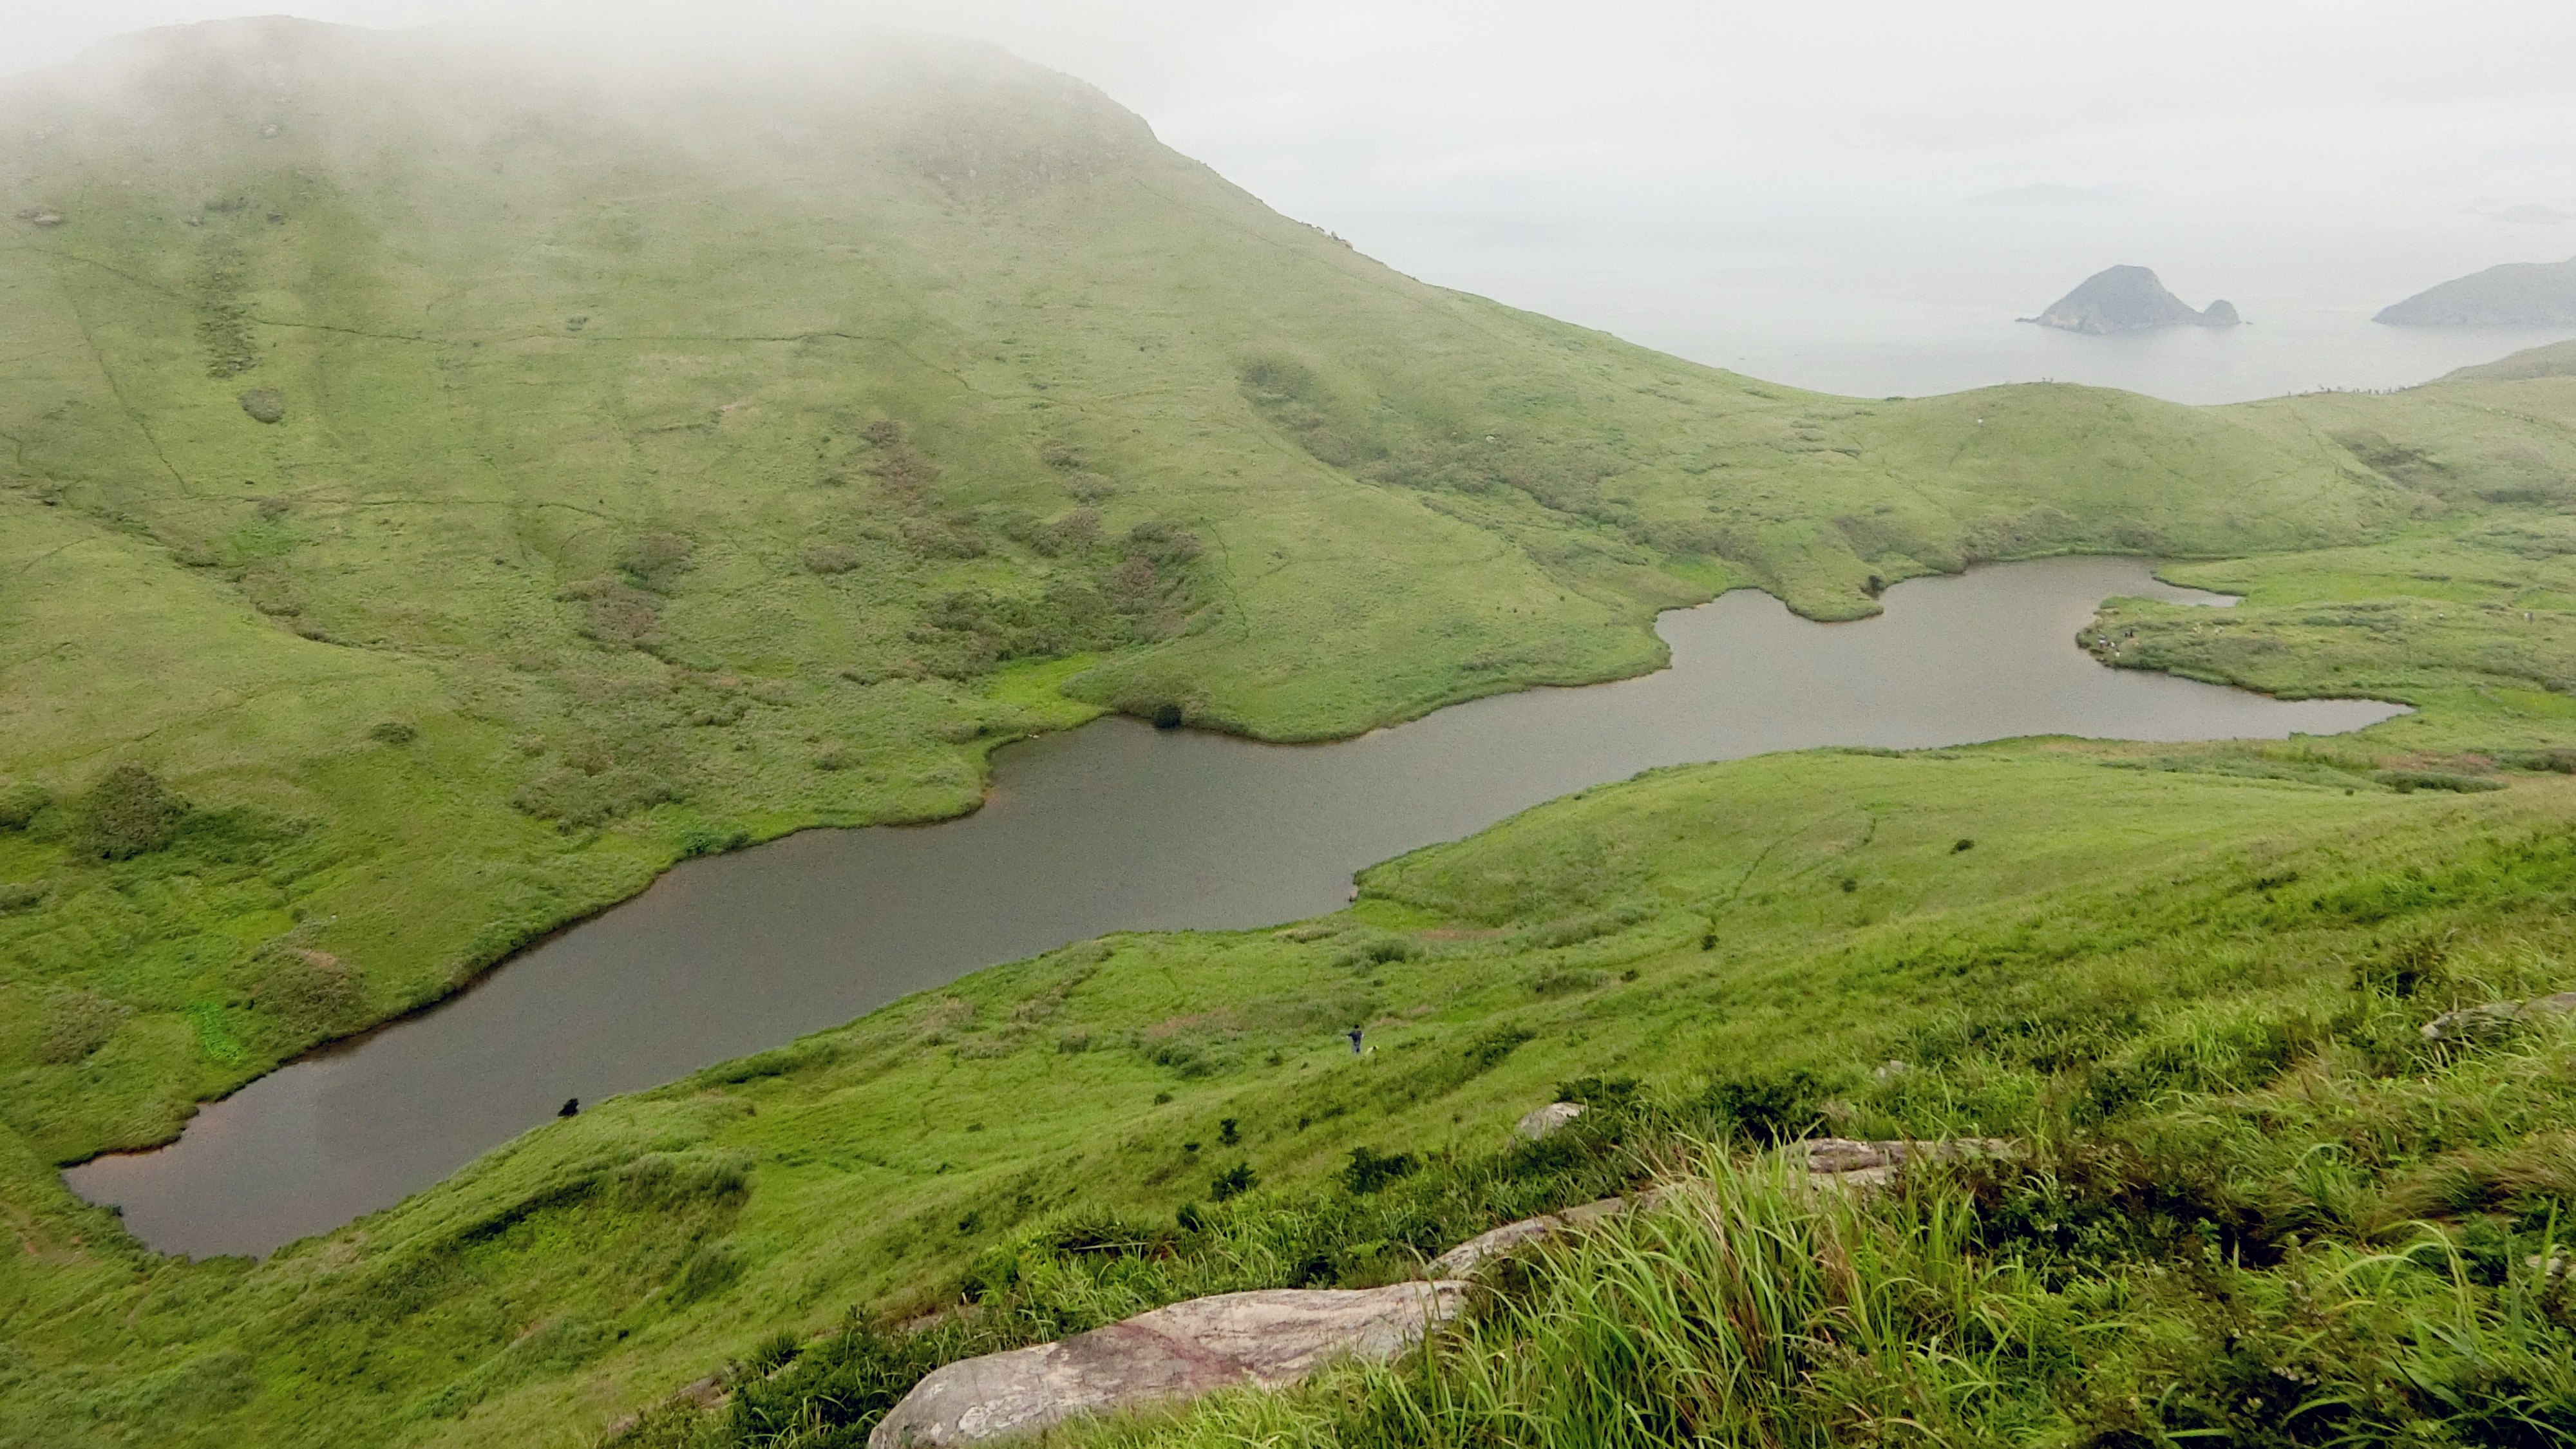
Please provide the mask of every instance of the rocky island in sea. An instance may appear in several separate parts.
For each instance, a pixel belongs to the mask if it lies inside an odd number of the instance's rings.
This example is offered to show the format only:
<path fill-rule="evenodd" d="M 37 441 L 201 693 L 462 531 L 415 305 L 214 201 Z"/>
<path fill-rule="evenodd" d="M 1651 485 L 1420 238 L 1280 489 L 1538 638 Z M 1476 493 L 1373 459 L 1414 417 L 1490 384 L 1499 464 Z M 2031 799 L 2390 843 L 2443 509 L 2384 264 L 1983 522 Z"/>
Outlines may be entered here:
<path fill-rule="evenodd" d="M 2243 322 L 2230 302 L 2215 300 L 2205 310 L 2194 309 L 2166 289 L 2151 268 L 2121 264 L 2095 274 L 2037 316 L 2018 320 L 2061 329 L 2097 335 L 2179 325 L 2232 327 Z"/>
<path fill-rule="evenodd" d="M 2419 326 L 2501 325 L 2542 326 L 2576 324 L 2576 259 L 2558 263 L 2508 263 L 2442 283 L 2379 311 L 2374 320 L 2385 324 Z"/>

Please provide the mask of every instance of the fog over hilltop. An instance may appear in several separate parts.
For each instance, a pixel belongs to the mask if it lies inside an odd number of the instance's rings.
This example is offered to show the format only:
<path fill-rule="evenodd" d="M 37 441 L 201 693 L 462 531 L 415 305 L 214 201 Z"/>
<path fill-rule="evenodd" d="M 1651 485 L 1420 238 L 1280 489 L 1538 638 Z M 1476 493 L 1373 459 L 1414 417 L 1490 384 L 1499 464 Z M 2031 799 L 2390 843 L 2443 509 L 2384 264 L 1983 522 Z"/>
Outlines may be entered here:
<path fill-rule="evenodd" d="M 2183 294 L 2225 296 L 2278 329 L 2304 310 L 2358 319 L 2436 282 L 2504 262 L 2562 260 L 2576 244 L 2576 11 L 2544 3 L 2498 3 L 2463 13 L 2420 3 L 2240 6 L 2202 0 L 2117 15 L 2040 5 L 1712 7 L 1624 0 L 1574 11 L 1540 4 L 1181 3 L 1177 0 L 705 3 L 457 0 L 304 0 L 297 13 L 362 25 L 441 24 L 498 34 L 562 63 L 602 65 L 657 53 L 758 63 L 807 49 L 818 35 L 890 25 L 981 37 L 1098 85 L 1173 144 L 1290 214 L 1328 228 L 1403 270 L 1722 365 L 1848 391 L 1928 391 L 2063 365 L 2052 356 L 1960 357 L 1954 338 L 2005 324 L 2076 277 L 2124 259 L 2150 264 Z M 112 0 L 71 8 L 11 2 L 0 70 L 47 64 L 117 31 L 271 7 L 209 0 Z M 2380 385 L 2410 377 L 2302 377 L 2297 384 Z M 2239 354 L 2281 340 L 2259 330 L 2228 343 Z"/>

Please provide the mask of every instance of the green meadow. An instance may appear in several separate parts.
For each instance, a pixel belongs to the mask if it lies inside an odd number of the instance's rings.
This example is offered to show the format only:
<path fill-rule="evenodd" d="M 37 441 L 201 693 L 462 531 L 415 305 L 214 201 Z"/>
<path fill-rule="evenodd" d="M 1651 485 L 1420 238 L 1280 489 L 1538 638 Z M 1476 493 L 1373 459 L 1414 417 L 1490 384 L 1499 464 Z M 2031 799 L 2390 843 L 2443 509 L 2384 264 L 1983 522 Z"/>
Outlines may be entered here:
<path fill-rule="evenodd" d="M 1073 1330 L 1193 1292 L 1399 1278 L 1448 1242 L 1510 1217 L 1697 1164 L 1724 1200 L 1528 1267 L 1453 1341 L 1386 1373 L 1102 1432 L 1134 1438 L 1540 1442 L 2562 1442 L 2571 1420 L 2564 1289 L 2547 1279 L 2570 1125 L 2565 1037 L 2554 1026 L 2436 1050 L 2415 1028 L 2457 1006 L 2567 990 L 2576 760 L 2576 353 L 2522 355 L 2402 393 L 2192 409 L 2097 388 L 1851 400 L 1779 388 L 1401 277 L 1160 146 L 1136 117 L 1066 79 L 930 41 L 741 86 L 701 79 L 645 93 L 444 46 L 290 21 L 158 31 L 0 90 L 0 1442 L 587 1445 L 627 1414 L 717 1373 L 727 1407 L 671 1404 L 631 1442 L 839 1444 L 932 1362 Z M 1822 619 L 1861 618 L 1900 579 L 2082 550 L 2182 559 L 2174 580 L 2245 594 L 2224 613 L 2114 600 L 2084 635 L 2105 662 L 2285 694 L 2368 694 L 2418 711 L 2348 739 L 2192 747 L 2034 741 L 1899 756 L 1827 752 L 1659 772 L 1387 864 L 1348 912 L 1275 931 L 1112 937 L 977 975 L 804 1040 L 556 1122 L 438 1187 L 264 1262 L 159 1258 L 63 1189 L 60 1166 L 168 1139 L 195 1106 L 320 1043 L 444 995 L 547 931 L 640 891 L 670 863 L 811 828 L 949 817 L 974 807 L 1001 742 L 1123 711 L 1276 740 L 1341 737 L 1493 691 L 1633 675 L 1663 662 L 1655 613 L 1739 585 Z M 2030 1168 L 1828 1213 L 1783 1196 L 1756 1151 L 1784 1132 L 2010 1136 Z M 1785 1256 L 1762 1350 L 1679 1332 L 1744 1304 L 1651 1307 L 1637 1264 L 1731 1251 L 1757 1223 Z M 1547 1150 L 1508 1147 L 1504 1127 L 1569 1089 L 1595 1125 Z"/>

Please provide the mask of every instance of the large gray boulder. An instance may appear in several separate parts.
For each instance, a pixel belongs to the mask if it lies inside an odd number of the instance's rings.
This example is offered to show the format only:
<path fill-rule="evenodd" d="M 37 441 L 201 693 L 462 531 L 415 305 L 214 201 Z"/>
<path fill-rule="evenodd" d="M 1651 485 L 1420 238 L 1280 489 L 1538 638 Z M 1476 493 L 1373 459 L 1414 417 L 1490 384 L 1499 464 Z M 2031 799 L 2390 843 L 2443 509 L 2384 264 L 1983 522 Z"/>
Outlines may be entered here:
<path fill-rule="evenodd" d="M 1363 1290 L 1269 1290 L 1220 1295 L 1177 1303 L 1067 1340 L 953 1363 L 928 1374 L 871 1433 L 870 1449 L 965 1444 L 1039 1431 L 1071 1417 L 1196 1396 L 1231 1386 L 1277 1388 L 1296 1383 L 1336 1358 L 1383 1361 L 1395 1358 L 1460 1309 L 1466 1284 L 1435 1280 Z"/>

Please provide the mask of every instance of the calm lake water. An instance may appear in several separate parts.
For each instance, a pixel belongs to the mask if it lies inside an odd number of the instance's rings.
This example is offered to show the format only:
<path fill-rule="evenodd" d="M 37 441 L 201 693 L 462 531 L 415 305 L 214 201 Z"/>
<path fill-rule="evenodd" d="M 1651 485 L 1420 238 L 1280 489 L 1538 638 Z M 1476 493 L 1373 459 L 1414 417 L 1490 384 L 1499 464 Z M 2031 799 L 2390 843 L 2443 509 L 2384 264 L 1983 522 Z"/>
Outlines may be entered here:
<path fill-rule="evenodd" d="M 84 1198 L 123 1206 L 127 1226 L 153 1248 L 192 1255 L 263 1252 L 397 1201 L 550 1116 L 568 1096 L 590 1102 L 806 1034 L 979 968 L 1120 928 L 1248 928 L 1328 912 L 1345 903 L 1354 871 L 1409 849 L 1465 835 L 1540 801 L 1656 766 L 1831 744 L 1920 747 L 2047 733 L 2160 741 L 2343 732 L 2401 712 L 2373 701 L 2295 701 L 2097 665 L 2072 642 L 2100 599 L 2123 593 L 2214 604 L 2223 599 L 2156 583 L 2139 560 L 2094 558 L 2033 561 L 1896 586 L 1878 620 L 1818 625 L 1749 590 L 1662 619 L 1673 667 L 1631 682 L 1493 697 L 1336 745 L 1272 746 L 1112 719 L 1005 749 L 981 812 L 938 826 L 809 832 L 745 852 L 684 863 L 635 899 L 546 942 L 434 1011 L 290 1065 L 203 1109 L 176 1143 L 149 1153 L 101 1158 L 66 1174 Z"/>

